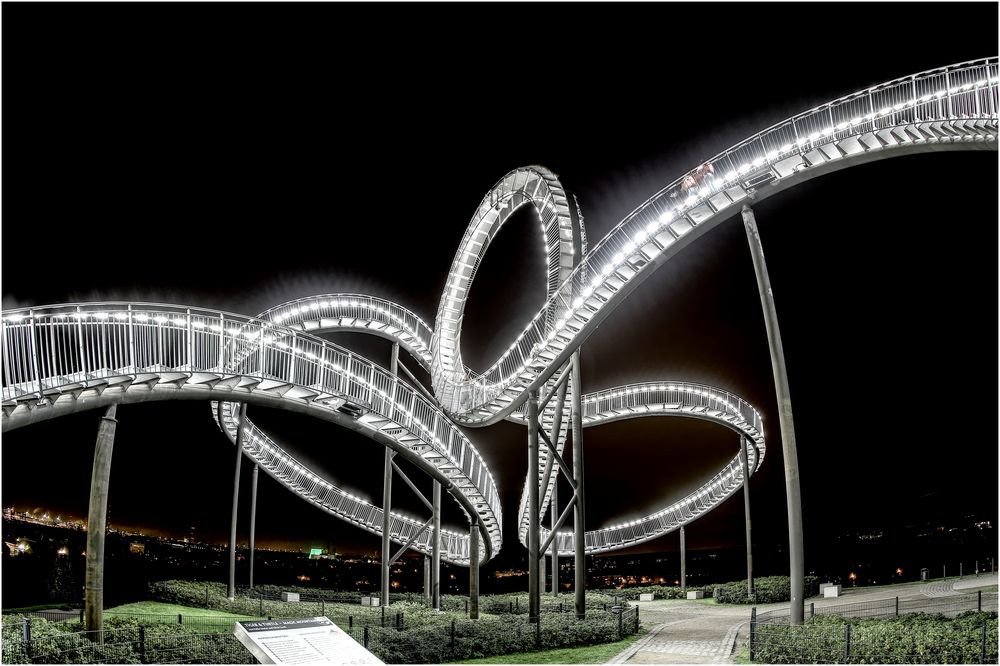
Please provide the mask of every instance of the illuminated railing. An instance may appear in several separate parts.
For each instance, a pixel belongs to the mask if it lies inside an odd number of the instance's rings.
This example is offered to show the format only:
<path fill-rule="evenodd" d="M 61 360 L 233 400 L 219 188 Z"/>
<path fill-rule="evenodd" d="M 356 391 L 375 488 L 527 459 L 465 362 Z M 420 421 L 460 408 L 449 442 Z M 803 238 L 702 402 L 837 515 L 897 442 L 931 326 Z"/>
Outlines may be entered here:
<path fill-rule="evenodd" d="M 386 299 L 358 294 L 343 293 L 312 296 L 287 302 L 261 313 L 257 318 L 288 327 L 309 331 L 318 329 L 327 330 L 358 330 L 383 336 L 398 342 L 420 361 L 425 369 L 430 367 L 432 330 L 421 318 L 407 308 Z"/>
<path fill-rule="evenodd" d="M 338 487 L 315 473 L 304 463 L 297 460 L 249 420 L 244 435 L 244 453 L 284 486 L 328 513 L 377 535 L 381 535 L 383 510 L 364 499 Z M 423 529 L 423 522 L 395 512 L 390 512 L 390 537 L 398 543 L 407 543 L 413 537 L 411 548 L 427 554 L 432 554 L 433 526 Z M 469 554 L 469 535 L 442 529 L 442 558 L 446 561 L 468 566 Z M 235 444 L 238 425 L 238 403 L 222 402 L 222 429 Z M 485 558 L 486 548 L 480 543 L 480 555 Z M 212 403 L 213 411 L 221 403 Z"/>
<path fill-rule="evenodd" d="M 663 381 L 632 384 L 603 390 L 582 396 L 583 428 L 619 420 L 659 416 L 677 416 L 702 419 L 718 423 L 740 433 L 745 439 L 751 476 L 763 461 L 766 449 L 761 416 L 753 406 L 734 394 L 718 388 L 696 383 Z M 585 552 L 592 553 L 619 549 L 659 537 L 693 521 L 722 502 L 742 486 L 743 474 L 738 453 L 722 470 L 693 492 L 670 505 L 645 517 L 585 533 Z M 554 543 L 562 555 L 573 554 L 573 533 L 568 531 L 558 533 Z M 521 493 L 519 537 L 526 544 L 527 532 L 526 488 Z M 549 531 L 542 527 L 542 541 L 548 537 Z"/>
<path fill-rule="evenodd" d="M 89 303 L 4 311 L 2 325 L 3 375 L 2 394 L 7 426 L 14 409 L 54 408 L 60 400 L 76 400 L 83 392 L 102 392 L 116 386 L 124 392 L 165 384 L 206 393 L 228 389 L 238 401 L 239 389 L 334 411 L 347 406 L 362 414 L 357 423 L 418 453 L 421 460 L 445 476 L 480 516 L 488 532 L 493 555 L 501 548 L 502 511 L 492 474 L 474 446 L 442 412 L 413 389 L 378 366 L 348 350 L 311 335 L 262 320 L 224 312 L 157 304 Z"/>
<path fill-rule="evenodd" d="M 917 148 L 986 143 L 996 150 L 998 92 L 997 58 L 992 58 L 937 69 L 888 82 L 835 100 L 775 125 L 709 159 L 715 176 L 694 169 L 669 184 L 632 212 L 587 253 L 500 358 L 481 375 L 459 382 L 445 372 L 436 378 L 435 390 L 441 405 L 450 416 L 466 425 L 489 425 L 512 412 L 530 387 L 550 375 L 593 329 L 598 322 L 661 262 L 656 260 L 696 227 L 734 214 L 751 191 L 759 201 L 795 177 L 804 180 L 815 166 L 868 155 L 902 146 Z M 542 313 L 560 312 L 553 323 Z"/>

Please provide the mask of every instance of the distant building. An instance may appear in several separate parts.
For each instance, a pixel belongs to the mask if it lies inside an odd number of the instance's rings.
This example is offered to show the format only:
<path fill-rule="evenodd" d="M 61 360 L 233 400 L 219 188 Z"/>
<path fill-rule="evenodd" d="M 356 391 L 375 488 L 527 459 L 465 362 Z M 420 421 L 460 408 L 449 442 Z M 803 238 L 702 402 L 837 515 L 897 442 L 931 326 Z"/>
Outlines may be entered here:
<path fill-rule="evenodd" d="M 145 554 L 146 547 L 144 543 L 136 542 L 131 542 L 129 548 L 129 552 L 133 554 Z"/>

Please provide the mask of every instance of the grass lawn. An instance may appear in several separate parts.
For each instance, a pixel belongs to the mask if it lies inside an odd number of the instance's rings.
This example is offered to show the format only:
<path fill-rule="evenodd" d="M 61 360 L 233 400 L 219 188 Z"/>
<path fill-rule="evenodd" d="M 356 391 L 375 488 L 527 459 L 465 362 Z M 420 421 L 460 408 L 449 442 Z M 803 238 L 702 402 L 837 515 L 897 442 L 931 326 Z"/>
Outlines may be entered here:
<path fill-rule="evenodd" d="M 631 636 L 616 642 L 572 648 L 557 649 L 544 651 L 515 653 L 491 657 L 451 662 L 447 663 L 476 664 L 603 664 L 633 643 L 648 632 L 641 628 L 639 634 Z"/>
<path fill-rule="evenodd" d="M 151 601 L 143 601 L 123 605 L 104 610 L 106 615 L 125 614 L 139 614 L 170 615 L 176 617 L 179 613 L 185 616 L 200 617 L 206 616 L 238 619 L 248 618 L 253 616 L 231 614 L 224 611 Z"/>

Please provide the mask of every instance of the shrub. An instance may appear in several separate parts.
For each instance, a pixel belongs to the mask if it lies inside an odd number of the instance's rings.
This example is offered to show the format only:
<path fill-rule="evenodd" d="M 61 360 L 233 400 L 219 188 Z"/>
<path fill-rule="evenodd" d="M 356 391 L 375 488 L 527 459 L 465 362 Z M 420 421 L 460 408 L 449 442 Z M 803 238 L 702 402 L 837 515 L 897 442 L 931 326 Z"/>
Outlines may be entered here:
<path fill-rule="evenodd" d="M 754 661 L 774 664 L 843 661 L 847 648 L 845 624 L 851 625 L 850 662 L 858 663 L 979 663 L 981 658 L 983 623 L 987 626 L 987 661 L 997 661 L 997 614 L 971 611 L 950 620 L 940 615 L 911 614 L 885 619 L 847 619 L 835 616 L 818 616 L 809 619 L 801 626 L 765 623 L 757 625 L 754 644 Z"/>
<path fill-rule="evenodd" d="M 791 600 L 790 578 L 786 576 L 773 576 L 754 579 L 755 598 L 748 597 L 746 580 L 732 582 L 716 586 L 714 590 L 714 596 L 717 603 L 735 604 L 774 603 L 787 601 Z M 808 597 L 818 595 L 818 578 L 814 576 L 804 576 L 804 596 Z"/>
<path fill-rule="evenodd" d="M 387 663 L 439 663 L 457 660 L 488 657 L 515 652 L 532 651 L 536 649 L 536 625 L 528 623 L 525 616 L 507 617 L 484 615 L 479 621 L 455 620 L 454 641 L 451 632 L 451 621 L 423 625 L 382 638 L 381 634 L 370 642 L 369 648 Z M 542 614 L 537 640 L 543 650 L 610 642 L 618 639 L 618 616 L 612 612 L 590 611 L 586 620 L 578 621 L 572 613 Z"/>
<path fill-rule="evenodd" d="M 639 599 L 639 594 L 646 593 L 653 593 L 655 599 L 681 599 L 686 598 L 686 591 L 702 591 L 706 599 L 714 596 L 715 585 L 708 585 L 701 587 L 687 587 L 684 591 L 678 586 L 646 585 L 633 587 L 628 587 L 620 589 L 608 589 L 598 590 L 601 594 L 623 598 L 630 601 L 635 601 Z"/>

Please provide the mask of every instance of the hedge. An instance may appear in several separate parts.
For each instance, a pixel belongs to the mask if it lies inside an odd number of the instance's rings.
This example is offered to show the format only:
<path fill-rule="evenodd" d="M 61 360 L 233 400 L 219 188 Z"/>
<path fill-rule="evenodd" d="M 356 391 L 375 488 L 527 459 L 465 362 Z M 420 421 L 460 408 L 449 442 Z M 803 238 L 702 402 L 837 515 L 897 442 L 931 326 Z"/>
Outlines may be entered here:
<path fill-rule="evenodd" d="M 790 578 L 786 576 L 773 576 L 754 579 L 755 596 L 752 598 L 747 594 L 747 580 L 732 582 L 716 586 L 714 590 L 714 596 L 717 603 L 728 604 L 760 604 L 790 601 L 791 597 L 791 591 Z M 819 584 L 817 576 L 804 576 L 804 598 L 818 595 Z"/>
<path fill-rule="evenodd" d="M 847 619 L 835 616 L 817 616 L 809 619 L 801 626 L 765 623 L 757 624 L 753 652 L 754 661 L 773 664 L 796 663 L 843 662 L 847 654 L 851 663 L 980 663 L 982 644 L 982 625 L 987 625 L 987 662 L 996 663 L 998 634 L 997 614 L 971 611 L 950 619 L 940 615 L 912 614 L 886 619 Z M 851 625 L 849 649 L 846 640 L 846 624 Z"/>
<path fill-rule="evenodd" d="M 426 624 L 401 632 L 395 632 L 388 640 L 370 643 L 370 647 L 385 663 L 433 663 L 494 656 L 511 653 L 563 648 L 618 641 L 618 615 L 612 612 L 590 611 L 586 620 L 578 621 L 573 613 L 542 614 L 537 645 L 535 624 L 529 624 L 525 616 L 509 617 L 483 615 L 479 621 L 455 620 L 454 642 L 451 633 L 451 623 L 439 624 Z"/>
<path fill-rule="evenodd" d="M 78 621 L 53 623 L 38 617 L 30 617 L 32 663 L 141 663 L 141 655 L 146 663 L 179 662 L 214 663 L 252 663 L 249 653 L 231 633 L 202 633 L 198 628 L 175 624 L 141 624 L 136 618 L 105 617 L 105 644 L 94 642 L 81 633 L 83 629 Z M 3 648 L 2 663 L 28 663 L 22 636 L 22 616 L 8 615 L 4 617 L 2 632 Z M 140 653 L 139 625 L 144 626 L 144 655 Z"/>
<path fill-rule="evenodd" d="M 700 587 L 688 587 L 684 590 L 678 586 L 646 585 L 617 589 L 616 588 L 597 590 L 598 593 L 619 598 L 623 598 L 630 601 L 635 601 L 639 599 L 639 595 L 645 593 L 654 593 L 654 599 L 686 599 L 686 593 L 692 591 L 702 591 L 705 598 L 711 598 L 714 594 L 715 585 L 708 585 Z"/>

